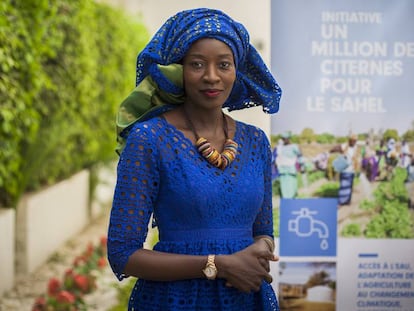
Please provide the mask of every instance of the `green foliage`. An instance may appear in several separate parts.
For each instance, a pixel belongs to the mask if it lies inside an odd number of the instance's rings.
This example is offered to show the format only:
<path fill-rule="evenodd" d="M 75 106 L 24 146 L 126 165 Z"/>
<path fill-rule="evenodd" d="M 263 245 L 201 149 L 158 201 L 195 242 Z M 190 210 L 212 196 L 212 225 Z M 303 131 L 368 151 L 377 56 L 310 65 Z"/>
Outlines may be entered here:
<path fill-rule="evenodd" d="M 41 41 L 45 30 L 40 24 L 43 19 L 52 18 L 54 14 L 53 9 L 48 9 L 47 1 L 26 1 L 24 5 L 16 5 L 10 0 L 1 2 L 0 29 L 0 131 L 0 198 L 8 198 L 17 196 L 19 192 L 19 182 L 22 177 L 21 168 L 24 160 L 20 155 L 23 151 L 24 145 L 32 142 L 35 138 L 38 127 L 40 115 L 33 106 L 39 91 L 46 83 L 47 78 L 41 69 L 41 60 L 50 53 L 50 44 Z"/>
<path fill-rule="evenodd" d="M 414 142 L 414 130 L 408 130 L 402 135 L 402 139 L 407 141 L 408 142 Z"/>
<path fill-rule="evenodd" d="M 414 223 L 409 210 L 409 200 L 407 191 L 404 185 L 404 181 L 407 173 L 403 168 L 396 167 L 390 181 L 382 181 L 374 192 L 372 200 L 363 200 L 360 204 L 360 208 L 370 213 L 373 216 L 362 233 L 359 224 L 350 224 L 343 229 L 342 235 L 348 237 L 354 237 L 363 235 L 369 238 L 393 238 L 408 239 L 414 237 Z"/>
<path fill-rule="evenodd" d="M 335 142 L 335 136 L 329 133 L 323 133 L 319 135 L 317 135 L 316 142 L 322 144 L 331 144 Z"/>
<path fill-rule="evenodd" d="M 303 143 L 310 143 L 315 140 L 316 135 L 315 134 L 313 129 L 309 128 L 306 128 L 302 130 L 300 137 L 300 141 Z"/>
<path fill-rule="evenodd" d="M 342 231 L 341 234 L 343 237 L 358 237 L 362 236 L 362 232 L 361 228 L 359 224 L 352 223 L 345 226 Z"/>
<path fill-rule="evenodd" d="M 318 197 L 337 197 L 338 195 L 339 186 L 338 183 L 334 182 L 330 182 L 325 184 L 324 184 L 318 189 L 314 192 L 313 196 Z"/>
<path fill-rule="evenodd" d="M 362 210 L 375 210 L 377 206 L 374 201 L 368 200 L 369 199 L 365 199 L 363 200 L 362 200 L 359 206 Z"/>
<path fill-rule="evenodd" d="M 278 141 L 278 140 L 280 136 L 278 136 L 271 134 L 270 137 L 270 142 L 273 147 L 277 145 Z"/>
<path fill-rule="evenodd" d="M 325 172 L 321 171 L 311 171 L 307 173 L 308 175 L 308 181 L 309 183 L 313 183 L 325 177 Z"/>
<path fill-rule="evenodd" d="M 280 194 L 280 179 L 278 178 L 272 182 L 272 195 L 275 196 L 279 196 Z"/>
<path fill-rule="evenodd" d="M 280 209 L 279 207 L 277 208 L 274 207 L 273 210 L 273 223 L 274 233 L 273 231 L 274 237 L 279 237 L 280 231 Z"/>
<path fill-rule="evenodd" d="M 348 141 L 348 137 L 337 137 L 336 139 L 336 143 L 340 144 L 344 143 Z"/>
<path fill-rule="evenodd" d="M 377 211 L 377 213 L 368 224 L 365 231 L 366 237 L 373 238 L 401 238 L 406 239 L 414 237 L 414 224 L 410 214 L 408 204 L 409 200 L 407 191 L 404 185 L 404 181 L 406 177 L 406 170 L 396 167 L 390 181 L 381 183 L 374 193 L 374 202 L 368 206 Z"/>
<path fill-rule="evenodd" d="M 0 5 L 2 13 L 0 19 L 0 206 L 14 206 L 23 192 L 36 189 L 42 185 L 47 185 L 68 177 L 81 169 L 90 167 L 98 163 L 114 160 L 116 156 L 114 151 L 116 143 L 114 121 L 118 105 L 134 87 L 136 56 L 147 41 L 148 34 L 142 23 L 136 22 L 120 10 L 89 0 L 56 0 L 52 1 L 42 0 L 15 1 L 5 0 Z"/>
<path fill-rule="evenodd" d="M 272 134 L 270 138 L 272 146 L 276 146 L 277 145 L 279 140 L 282 139 L 282 134 L 274 135 Z M 299 144 L 300 143 L 300 139 L 301 137 L 292 133 L 292 136 L 290 138 L 291 143 Z"/>
<path fill-rule="evenodd" d="M 369 224 L 367 225 L 365 235 L 369 238 L 399 238 L 408 239 L 414 237 L 413 228 L 413 223 L 411 219 L 407 208 L 407 204 L 394 202 L 385 202 L 383 207 L 381 213 L 373 217 Z"/>
<path fill-rule="evenodd" d="M 383 134 L 382 138 L 386 141 L 387 141 L 392 138 L 397 141 L 399 140 L 399 138 L 398 131 L 395 129 L 387 129 Z"/>
<path fill-rule="evenodd" d="M 407 171 L 400 167 L 396 167 L 393 172 L 394 172 L 389 182 L 381 182 L 374 194 L 375 198 L 375 202 L 376 202 L 378 206 L 383 206 L 383 203 L 387 202 L 396 201 L 404 203 L 407 203 L 408 199 L 408 194 L 406 189 L 404 185 L 404 182 L 407 176 Z"/>
<path fill-rule="evenodd" d="M 117 290 L 117 298 L 118 304 L 112 307 L 109 311 L 124 311 L 128 309 L 128 306 L 129 298 L 135 284 L 136 280 L 135 278 L 131 278 L 131 279 L 126 280 L 126 283 L 121 285 L 116 285 Z"/>

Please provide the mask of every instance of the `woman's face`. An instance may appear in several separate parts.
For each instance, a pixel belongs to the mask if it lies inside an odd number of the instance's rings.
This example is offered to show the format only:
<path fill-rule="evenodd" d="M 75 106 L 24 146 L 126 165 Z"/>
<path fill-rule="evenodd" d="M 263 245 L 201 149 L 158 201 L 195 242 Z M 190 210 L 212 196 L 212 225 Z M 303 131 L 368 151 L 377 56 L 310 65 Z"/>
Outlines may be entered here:
<path fill-rule="evenodd" d="M 229 96 L 236 78 L 236 71 L 233 53 L 229 46 L 218 40 L 209 38 L 205 38 L 197 41 L 191 46 L 183 60 L 183 70 L 184 86 L 186 94 L 186 102 L 208 109 L 213 108 L 221 107 Z"/>

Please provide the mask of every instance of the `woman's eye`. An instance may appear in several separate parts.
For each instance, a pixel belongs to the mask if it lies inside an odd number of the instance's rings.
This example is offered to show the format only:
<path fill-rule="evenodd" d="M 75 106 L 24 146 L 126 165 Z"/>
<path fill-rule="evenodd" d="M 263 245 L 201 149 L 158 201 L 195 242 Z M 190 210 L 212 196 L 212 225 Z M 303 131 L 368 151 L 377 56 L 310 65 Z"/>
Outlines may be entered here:
<path fill-rule="evenodd" d="M 222 62 L 220 65 L 221 68 L 224 69 L 229 69 L 231 65 L 231 63 L 229 62 Z"/>
<path fill-rule="evenodd" d="M 191 65 L 192 67 L 198 69 L 203 67 L 203 64 L 200 62 L 192 62 Z"/>

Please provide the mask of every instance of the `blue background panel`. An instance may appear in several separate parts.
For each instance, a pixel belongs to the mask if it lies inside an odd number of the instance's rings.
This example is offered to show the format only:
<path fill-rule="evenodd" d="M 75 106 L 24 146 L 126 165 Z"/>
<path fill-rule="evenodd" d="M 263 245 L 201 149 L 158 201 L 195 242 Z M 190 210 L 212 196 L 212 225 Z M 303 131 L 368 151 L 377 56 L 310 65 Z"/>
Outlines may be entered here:
<path fill-rule="evenodd" d="M 309 199 L 281 199 L 280 212 L 280 256 L 336 256 L 337 242 L 337 214 L 338 202 L 337 198 L 313 198 Z"/>

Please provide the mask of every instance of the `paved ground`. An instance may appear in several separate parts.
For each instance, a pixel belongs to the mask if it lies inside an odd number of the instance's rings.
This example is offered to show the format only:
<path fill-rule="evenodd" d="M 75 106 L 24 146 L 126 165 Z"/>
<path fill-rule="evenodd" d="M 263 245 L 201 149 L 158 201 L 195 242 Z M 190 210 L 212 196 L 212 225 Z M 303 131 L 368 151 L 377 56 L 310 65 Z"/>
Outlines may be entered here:
<path fill-rule="evenodd" d="M 32 274 L 17 279 L 15 287 L 0 297 L 0 311 L 31 311 L 32 304 L 37 296 L 46 292 L 48 280 L 52 277 L 56 277 L 61 280 L 66 269 L 70 268 L 75 257 L 83 252 L 86 248 L 87 244 L 91 242 L 95 245 L 102 236 L 106 236 L 108 220 L 108 212 L 106 212 L 76 236 L 71 239 L 57 251 L 55 255 L 45 264 Z M 90 306 L 87 311 L 106 311 L 112 306 L 117 303 L 116 297 L 117 291 L 113 286 L 118 283 L 108 266 L 98 278 L 98 289 L 89 295 L 85 299 Z"/>

